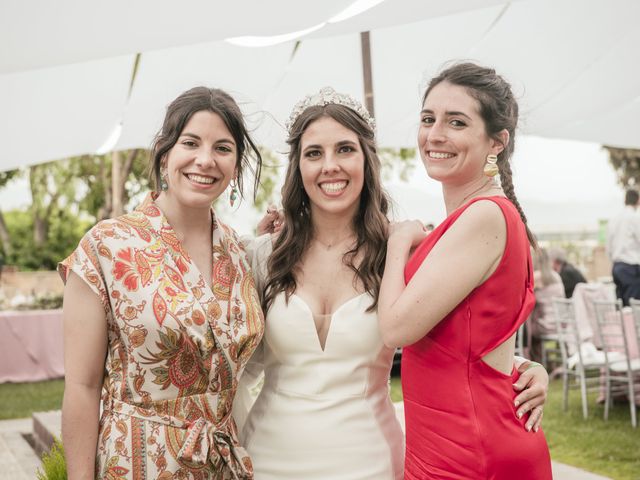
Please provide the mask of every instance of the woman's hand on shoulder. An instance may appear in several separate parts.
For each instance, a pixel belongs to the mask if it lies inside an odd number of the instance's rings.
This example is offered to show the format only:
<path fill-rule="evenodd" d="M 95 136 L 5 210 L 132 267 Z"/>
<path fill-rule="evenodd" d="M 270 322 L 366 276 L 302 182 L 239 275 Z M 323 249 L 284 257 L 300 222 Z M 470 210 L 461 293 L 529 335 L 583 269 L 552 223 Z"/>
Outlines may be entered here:
<path fill-rule="evenodd" d="M 417 246 L 428 235 L 424 226 L 419 220 L 406 220 L 399 222 L 392 222 L 389 226 L 389 243 L 399 243 L 407 246 L 410 248 Z"/>
<path fill-rule="evenodd" d="M 276 206 L 272 204 L 267 209 L 265 214 L 259 222 L 257 226 L 257 235 L 260 236 L 269 233 L 274 234 L 280 231 L 284 222 L 284 214 L 282 210 L 278 210 Z"/>

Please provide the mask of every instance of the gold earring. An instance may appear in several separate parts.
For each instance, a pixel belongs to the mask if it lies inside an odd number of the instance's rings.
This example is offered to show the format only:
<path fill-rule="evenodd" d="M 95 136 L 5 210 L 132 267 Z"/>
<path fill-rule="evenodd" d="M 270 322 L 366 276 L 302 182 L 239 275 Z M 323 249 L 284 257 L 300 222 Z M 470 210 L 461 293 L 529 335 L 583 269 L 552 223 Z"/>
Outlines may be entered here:
<path fill-rule="evenodd" d="M 497 165 L 497 156 L 492 154 L 486 156 L 486 161 L 483 171 L 484 175 L 489 177 L 493 177 L 499 173 L 499 169 Z"/>

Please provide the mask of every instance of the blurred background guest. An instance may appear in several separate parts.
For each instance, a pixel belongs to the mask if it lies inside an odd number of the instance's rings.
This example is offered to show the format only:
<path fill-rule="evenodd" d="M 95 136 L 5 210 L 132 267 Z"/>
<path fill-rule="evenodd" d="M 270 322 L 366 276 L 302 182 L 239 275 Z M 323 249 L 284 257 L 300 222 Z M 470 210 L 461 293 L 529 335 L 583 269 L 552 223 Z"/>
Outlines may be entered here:
<path fill-rule="evenodd" d="M 613 264 L 612 271 L 613 280 L 616 286 L 616 296 L 622 300 L 625 306 L 629 305 L 629 298 L 640 298 L 640 215 L 637 210 L 640 197 L 638 191 L 630 189 L 625 193 L 625 207 L 610 223 L 607 242 L 607 251 Z"/>
<path fill-rule="evenodd" d="M 536 303 L 529 324 L 531 331 L 531 358 L 544 363 L 545 357 L 542 353 L 543 349 L 542 343 L 553 335 L 557 334 L 557 327 L 552 304 L 552 298 L 557 297 L 563 297 L 565 294 L 565 289 L 561 277 L 553 268 L 547 250 L 543 248 L 539 248 L 534 254 L 533 258 L 534 272 L 534 279 Z"/>
<path fill-rule="evenodd" d="M 548 252 L 552 267 L 560 276 L 563 284 L 566 298 L 571 298 L 574 290 L 578 283 L 587 283 L 587 281 L 583 274 L 573 265 L 566 260 L 566 253 L 563 249 L 555 248 Z"/>

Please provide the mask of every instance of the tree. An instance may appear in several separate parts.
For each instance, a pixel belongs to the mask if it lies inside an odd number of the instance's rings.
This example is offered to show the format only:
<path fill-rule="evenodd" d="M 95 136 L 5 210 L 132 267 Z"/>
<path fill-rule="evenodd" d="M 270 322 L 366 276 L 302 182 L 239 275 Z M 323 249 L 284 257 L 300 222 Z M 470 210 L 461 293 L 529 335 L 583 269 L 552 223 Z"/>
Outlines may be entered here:
<path fill-rule="evenodd" d="M 84 185 L 85 194 L 78 202 L 81 210 L 85 210 L 99 221 L 121 215 L 132 197 L 147 189 L 149 185 L 146 173 L 149 151 L 142 149 L 133 149 L 126 151 L 114 152 L 104 155 L 86 155 L 76 158 L 79 163 L 79 171 L 78 178 Z"/>
<path fill-rule="evenodd" d="M 283 168 L 281 161 L 270 149 L 261 146 L 259 149 L 263 160 L 260 183 L 255 199 L 254 206 L 255 210 L 263 210 L 268 204 L 273 202 L 273 198 L 274 190 Z"/>
<path fill-rule="evenodd" d="M 618 177 L 618 181 L 623 188 L 627 188 L 631 186 L 640 187 L 640 149 L 620 148 L 608 146 L 603 147 L 608 151 L 610 161 Z"/>
<path fill-rule="evenodd" d="M 67 209 L 55 207 L 48 220 L 48 235 L 47 240 L 42 247 L 36 247 L 34 240 L 34 218 L 29 210 L 13 210 L 6 213 L 6 223 L 11 236 L 14 240 L 12 253 L 6 257 L 6 264 L 15 265 L 24 270 L 55 269 L 58 262 L 66 257 L 77 246 L 80 239 L 92 224 L 91 220 L 82 220 L 74 213 Z"/>
<path fill-rule="evenodd" d="M 29 167 L 29 182 L 32 198 L 32 204 L 30 208 L 33 219 L 33 239 L 35 248 L 42 248 L 48 240 L 52 212 L 59 210 L 59 200 L 63 198 L 68 202 L 75 197 L 74 179 L 77 175 L 77 164 L 70 159 L 66 159 Z"/>
<path fill-rule="evenodd" d="M 8 257 L 12 252 L 12 244 L 11 237 L 2 211 L 0 207 L 0 243 L 4 257 Z M 20 172 L 17 169 L 4 172 L 0 172 L 0 188 L 3 188 L 9 181 L 18 176 Z"/>
<path fill-rule="evenodd" d="M 381 160 L 383 175 L 388 178 L 390 176 L 395 172 L 398 172 L 399 177 L 404 181 L 408 181 L 410 172 L 411 173 L 415 165 L 413 161 L 416 156 L 416 148 L 401 148 L 397 149 L 384 147 L 379 149 L 378 153 Z"/>
<path fill-rule="evenodd" d="M 0 241 L 7 261 L 27 269 L 43 268 L 55 268 L 56 263 L 72 250 L 93 221 L 83 222 L 78 219 L 84 211 L 99 220 L 124 213 L 124 209 L 131 197 L 147 186 L 145 152 L 139 149 L 133 150 L 100 156 L 87 155 L 69 158 L 29 167 L 27 171 L 32 202 L 27 211 L 20 214 L 14 212 L 11 226 L 0 210 Z M 0 188 L 17 175 L 17 171 L 0 173 Z M 63 219 L 70 229 L 64 229 L 60 223 Z"/>

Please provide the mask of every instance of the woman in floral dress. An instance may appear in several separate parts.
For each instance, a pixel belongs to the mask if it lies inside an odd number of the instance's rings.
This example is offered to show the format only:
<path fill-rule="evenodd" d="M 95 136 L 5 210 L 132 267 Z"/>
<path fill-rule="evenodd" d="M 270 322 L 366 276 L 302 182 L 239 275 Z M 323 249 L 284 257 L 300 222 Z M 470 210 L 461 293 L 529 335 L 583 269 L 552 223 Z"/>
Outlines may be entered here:
<path fill-rule="evenodd" d="M 152 150 L 152 174 L 159 191 L 152 194 L 132 213 L 98 223 L 84 237 L 77 248 L 58 268 L 66 283 L 64 300 L 65 364 L 66 371 L 62 431 L 70 479 L 252 479 L 252 461 L 238 443 L 231 408 L 239 377 L 261 338 L 265 324 L 245 252 L 234 231 L 218 219 L 211 205 L 231 184 L 231 202 L 241 193 L 243 169 L 250 167 L 249 154 L 255 158 L 256 183 L 262 160 L 244 125 L 242 115 L 235 101 L 222 90 L 197 87 L 182 94 L 171 103 Z"/>

